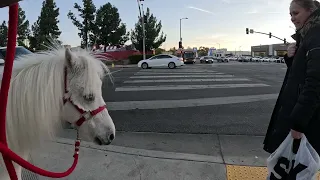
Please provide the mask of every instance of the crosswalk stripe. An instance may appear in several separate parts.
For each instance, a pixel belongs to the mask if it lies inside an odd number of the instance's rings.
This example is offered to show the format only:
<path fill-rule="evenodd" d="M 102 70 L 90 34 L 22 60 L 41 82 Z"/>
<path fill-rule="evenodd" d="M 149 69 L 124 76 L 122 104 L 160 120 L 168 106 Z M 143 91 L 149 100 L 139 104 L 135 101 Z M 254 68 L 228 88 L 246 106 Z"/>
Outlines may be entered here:
<path fill-rule="evenodd" d="M 191 69 L 187 70 L 163 70 L 160 69 L 156 70 L 142 70 L 137 72 L 144 73 L 142 72 L 151 73 L 165 73 L 163 72 L 176 73 L 174 72 L 179 73 L 183 73 L 183 72 L 187 73 L 191 72 L 189 73 L 211 73 L 216 72 L 218 71 L 210 70 L 189 70 Z"/>
<path fill-rule="evenodd" d="M 210 78 L 208 77 L 214 78 L 229 77 L 233 77 L 233 75 L 175 75 L 167 76 L 163 76 L 159 75 L 161 76 L 132 76 L 129 78 L 134 79 L 145 79 L 162 78 Z"/>
<path fill-rule="evenodd" d="M 168 79 L 146 80 L 138 80 L 124 81 L 124 83 L 162 83 L 179 82 L 215 82 L 232 81 L 250 81 L 249 79 L 245 78 L 230 78 L 228 79 Z"/>
<path fill-rule="evenodd" d="M 162 73 L 164 72 L 159 73 L 143 72 L 137 72 L 139 73 L 135 73 L 135 75 L 191 75 L 189 74 L 196 75 L 220 75 L 225 73 L 211 72 L 213 73 L 205 72 L 200 72 L 202 73 L 198 72 L 195 73 L 191 72 L 183 73 L 179 72 L 171 73 Z"/>
<path fill-rule="evenodd" d="M 118 87 L 114 90 L 117 92 L 124 91 L 145 91 L 164 90 L 179 90 L 198 89 L 207 89 L 226 88 L 233 88 L 252 87 L 265 87 L 270 85 L 265 84 L 261 84 L 257 83 L 259 84 L 224 84 L 206 85 L 172 85 L 154 86 L 128 86 Z"/>
<path fill-rule="evenodd" d="M 268 100 L 277 98 L 278 94 L 263 94 L 259 95 L 237 96 L 221 97 L 207 98 L 193 99 L 171 100 L 162 100 L 140 101 L 133 101 L 111 102 L 107 102 L 108 109 L 109 111 L 124 110 L 147 109 L 155 109 L 174 108 L 193 107 L 206 106 L 219 105 L 239 103 L 245 103 L 259 101 Z"/>

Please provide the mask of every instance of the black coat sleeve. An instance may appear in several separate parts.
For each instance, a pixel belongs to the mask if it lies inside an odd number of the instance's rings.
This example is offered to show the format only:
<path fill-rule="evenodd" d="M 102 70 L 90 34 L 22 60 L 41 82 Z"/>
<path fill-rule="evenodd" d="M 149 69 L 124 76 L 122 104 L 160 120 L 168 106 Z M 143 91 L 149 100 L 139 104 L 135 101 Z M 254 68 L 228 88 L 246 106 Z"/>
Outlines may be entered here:
<path fill-rule="evenodd" d="M 307 64 L 306 69 L 305 82 L 297 101 L 290 115 L 290 119 L 292 123 L 292 129 L 303 133 L 306 129 L 319 101 L 320 89 L 320 31 L 320 27 L 316 27 L 311 29 L 308 33 L 305 38 L 305 48 L 307 52 L 306 57 Z"/>
<path fill-rule="evenodd" d="M 284 59 L 285 62 L 288 68 L 290 68 L 292 64 L 292 62 L 294 58 L 294 56 L 290 57 L 289 58 L 287 54 L 285 54 Z"/>

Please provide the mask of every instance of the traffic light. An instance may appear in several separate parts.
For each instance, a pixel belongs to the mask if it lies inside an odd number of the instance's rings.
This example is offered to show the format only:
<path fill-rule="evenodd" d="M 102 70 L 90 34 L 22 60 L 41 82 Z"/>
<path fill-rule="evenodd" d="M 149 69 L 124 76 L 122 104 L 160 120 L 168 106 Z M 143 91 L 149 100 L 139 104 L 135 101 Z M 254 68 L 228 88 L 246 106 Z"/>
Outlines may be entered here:
<path fill-rule="evenodd" d="M 272 36 L 271 32 L 269 32 L 269 38 L 273 37 Z"/>
<path fill-rule="evenodd" d="M 246 28 L 246 34 L 249 34 L 249 28 Z"/>
<path fill-rule="evenodd" d="M 179 41 L 179 48 L 182 48 L 182 41 Z"/>
<path fill-rule="evenodd" d="M 284 38 L 284 44 L 286 44 L 286 38 Z"/>

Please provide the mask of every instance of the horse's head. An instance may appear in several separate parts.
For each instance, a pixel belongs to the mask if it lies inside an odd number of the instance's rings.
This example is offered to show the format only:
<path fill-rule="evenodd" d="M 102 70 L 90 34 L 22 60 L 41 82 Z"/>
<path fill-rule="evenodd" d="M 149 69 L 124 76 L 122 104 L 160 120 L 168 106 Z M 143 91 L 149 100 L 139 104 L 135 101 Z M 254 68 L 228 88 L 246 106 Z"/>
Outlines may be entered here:
<path fill-rule="evenodd" d="M 65 92 L 63 112 L 64 119 L 78 128 L 81 139 L 92 141 L 100 145 L 109 145 L 115 137 L 115 126 L 106 108 L 104 100 L 102 96 L 102 80 L 109 72 L 108 68 L 104 64 L 89 53 L 85 51 L 73 52 L 66 48 L 65 55 L 65 73 L 64 77 L 65 85 Z"/>

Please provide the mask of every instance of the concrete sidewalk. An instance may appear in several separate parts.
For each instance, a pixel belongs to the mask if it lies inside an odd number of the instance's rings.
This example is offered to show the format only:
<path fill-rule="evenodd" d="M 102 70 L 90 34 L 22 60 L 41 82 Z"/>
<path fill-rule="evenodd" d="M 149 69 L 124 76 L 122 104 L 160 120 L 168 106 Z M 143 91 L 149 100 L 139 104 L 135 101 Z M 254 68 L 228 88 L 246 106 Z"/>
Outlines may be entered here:
<path fill-rule="evenodd" d="M 156 180 L 160 179 L 173 180 L 226 180 L 239 179 L 250 180 L 249 176 L 256 180 L 261 179 L 265 179 L 266 173 L 266 169 L 253 167 L 253 169 L 247 169 L 253 166 L 265 166 L 268 154 L 262 151 L 262 145 L 263 137 L 237 136 L 201 135 L 187 134 L 149 133 L 139 133 L 117 132 L 116 139 L 112 145 L 106 146 L 98 146 L 88 142 L 81 142 L 80 159 L 79 164 L 72 175 L 63 179 L 76 180 L 106 180 L 110 179 L 133 180 Z M 57 141 L 44 144 L 42 148 L 33 153 L 32 162 L 41 167 L 53 171 L 65 171 L 71 164 L 73 159 L 74 133 L 73 129 L 64 133 Z M 47 179 L 44 176 L 39 179 Z"/>
<path fill-rule="evenodd" d="M 201 179 L 206 180 L 221 180 L 225 179 L 225 165 L 211 162 L 219 160 L 214 157 L 210 157 L 173 153 L 169 153 L 163 158 L 164 153 L 129 148 L 117 147 L 118 146 L 103 147 L 95 146 L 89 143 L 84 143 L 83 141 L 80 153 L 80 161 L 75 171 L 70 176 L 62 179 L 75 180 L 107 180 L 111 179 L 128 180 L 140 180 L 157 179 L 176 180 L 180 179 L 189 180 Z M 43 168 L 53 171 L 65 171 L 72 164 L 73 142 L 66 139 L 59 139 L 58 143 L 49 143 L 39 152 L 34 153 L 33 162 Z M 39 179 L 46 179 L 48 178 L 42 177 Z"/>

